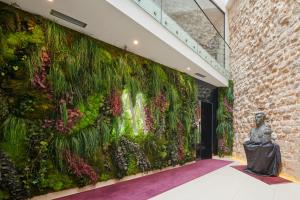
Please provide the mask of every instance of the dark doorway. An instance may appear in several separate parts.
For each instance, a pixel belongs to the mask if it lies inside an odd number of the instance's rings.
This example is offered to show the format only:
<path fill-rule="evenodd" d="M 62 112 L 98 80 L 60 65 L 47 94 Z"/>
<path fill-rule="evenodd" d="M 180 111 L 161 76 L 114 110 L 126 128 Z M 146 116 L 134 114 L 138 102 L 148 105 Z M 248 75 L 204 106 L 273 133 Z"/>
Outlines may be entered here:
<path fill-rule="evenodd" d="M 211 103 L 205 102 L 201 102 L 201 147 L 201 151 L 200 158 L 203 159 L 210 159 L 212 158 L 213 140 L 213 106 Z"/>
<path fill-rule="evenodd" d="M 207 105 L 207 103 L 210 103 L 212 107 L 212 114 L 211 112 L 212 117 L 212 121 L 208 121 L 213 124 L 212 125 L 212 154 L 214 155 L 218 154 L 217 149 L 218 151 L 218 141 L 216 133 L 216 125 L 217 123 L 216 118 L 216 114 L 218 103 L 218 92 L 217 87 L 216 87 L 205 82 L 199 80 L 198 83 L 199 92 L 198 95 L 199 105 L 201 109 L 201 102 L 203 102 L 203 106 Z M 200 138 L 197 137 L 196 144 L 195 146 L 196 150 L 196 157 L 197 159 L 201 159 L 201 145 L 200 140 L 201 142 L 201 137 L 199 134 Z M 203 131 L 205 132 L 207 131 L 201 130 L 201 123 L 199 123 L 199 128 L 200 126 L 199 132 Z M 207 115 L 203 114 L 205 111 L 203 108 L 202 117 Z M 199 115 L 200 117 L 201 115 L 201 111 Z"/>

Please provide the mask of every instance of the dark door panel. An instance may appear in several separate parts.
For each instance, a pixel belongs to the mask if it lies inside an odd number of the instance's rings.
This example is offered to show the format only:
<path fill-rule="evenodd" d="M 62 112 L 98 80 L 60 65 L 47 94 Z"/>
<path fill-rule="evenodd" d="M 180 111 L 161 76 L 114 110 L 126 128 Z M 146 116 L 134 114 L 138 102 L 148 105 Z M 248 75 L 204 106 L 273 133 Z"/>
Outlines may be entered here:
<path fill-rule="evenodd" d="M 201 143 L 200 147 L 201 155 L 201 159 L 210 159 L 212 158 L 213 140 L 213 105 L 210 103 L 205 102 L 201 102 Z"/>

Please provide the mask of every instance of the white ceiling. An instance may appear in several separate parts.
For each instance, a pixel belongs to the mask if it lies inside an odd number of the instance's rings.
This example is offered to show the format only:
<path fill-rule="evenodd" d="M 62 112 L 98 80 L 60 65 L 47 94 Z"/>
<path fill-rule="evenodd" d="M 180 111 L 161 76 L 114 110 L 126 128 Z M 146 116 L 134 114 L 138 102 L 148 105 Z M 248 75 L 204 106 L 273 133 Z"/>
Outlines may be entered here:
<path fill-rule="evenodd" d="M 210 67 L 201 67 L 198 61 L 192 61 L 185 56 L 177 49 L 167 44 L 160 39 L 159 36 L 155 35 L 122 12 L 112 5 L 113 0 L 90 0 L 86 1 L 80 0 L 53 0 L 53 2 L 49 2 L 48 0 L 0 0 L 9 4 L 16 3 L 24 10 L 43 16 L 65 26 L 118 47 L 123 48 L 126 44 L 127 50 L 134 53 L 153 60 L 157 62 L 186 73 L 198 79 L 216 86 L 227 86 L 227 80 L 216 71 Z M 51 9 L 54 9 L 88 24 L 86 27 L 82 28 L 51 16 L 49 13 Z M 144 14 L 144 18 L 148 17 L 145 23 L 156 23 L 158 28 L 163 28 L 160 32 L 164 31 L 171 35 L 169 37 L 175 37 L 143 11 L 139 13 L 139 15 Z M 196 60 L 201 58 L 186 47 L 182 42 L 173 40 L 173 43 L 182 43 L 180 47 L 186 51 L 189 50 L 188 55 L 197 56 Z M 205 78 L 200 78 L 195 75 L 197 72 L 206 76 Z M 119 3 L 132 2 L 127 0 L 113 1 Z M 139 40 L 139 45 L 133 45 L 133 40 Z M 187 66 L 191 68 L 191 70 L 187 70 Z M 207 65 L 205 62 L 203 65 Z"/>

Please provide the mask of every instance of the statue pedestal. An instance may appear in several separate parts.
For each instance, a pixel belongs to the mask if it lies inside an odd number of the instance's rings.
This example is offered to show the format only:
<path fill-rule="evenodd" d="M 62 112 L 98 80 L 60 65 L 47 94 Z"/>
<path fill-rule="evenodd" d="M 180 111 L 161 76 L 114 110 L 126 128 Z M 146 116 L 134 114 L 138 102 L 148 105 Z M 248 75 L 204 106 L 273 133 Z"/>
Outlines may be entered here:
<path fill-rule="evenodd" d="M 245 141 L 243 145 L 245 150 L 247 161 L 247 171 L 260 175 L 271 176 L 278 176 L 280 172 L 281 168 L 281 158 L 280 149 L 279 145 L 270 142 L 264 143 L 257 143 L 249 141 Z"/>

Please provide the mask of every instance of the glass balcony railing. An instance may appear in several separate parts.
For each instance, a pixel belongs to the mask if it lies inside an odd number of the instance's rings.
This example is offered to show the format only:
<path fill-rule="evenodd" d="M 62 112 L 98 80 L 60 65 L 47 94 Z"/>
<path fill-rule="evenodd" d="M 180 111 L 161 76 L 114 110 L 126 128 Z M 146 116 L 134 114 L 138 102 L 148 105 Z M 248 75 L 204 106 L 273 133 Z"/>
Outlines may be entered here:
<path fill-rule="evenodd" d="M 211 15 L 217 16 L 211 9 L 214 5 L 208 0 L 132 0 L 135 2 L 144 10 L 160 23 L 180 40 L 186 44 L 190 48 L 201 57 L 209 64 L 225 77 L 229 80 L 230 76 L 229 61 L 230 49 L 224 39 L 224 32 L 220 32 L 220 26 L 216 29 L 216 24 L 212 23 L 205 10 L 209 11 Z M 207 6 L 207 8 L 202 9 L 201 5 Z"/>

